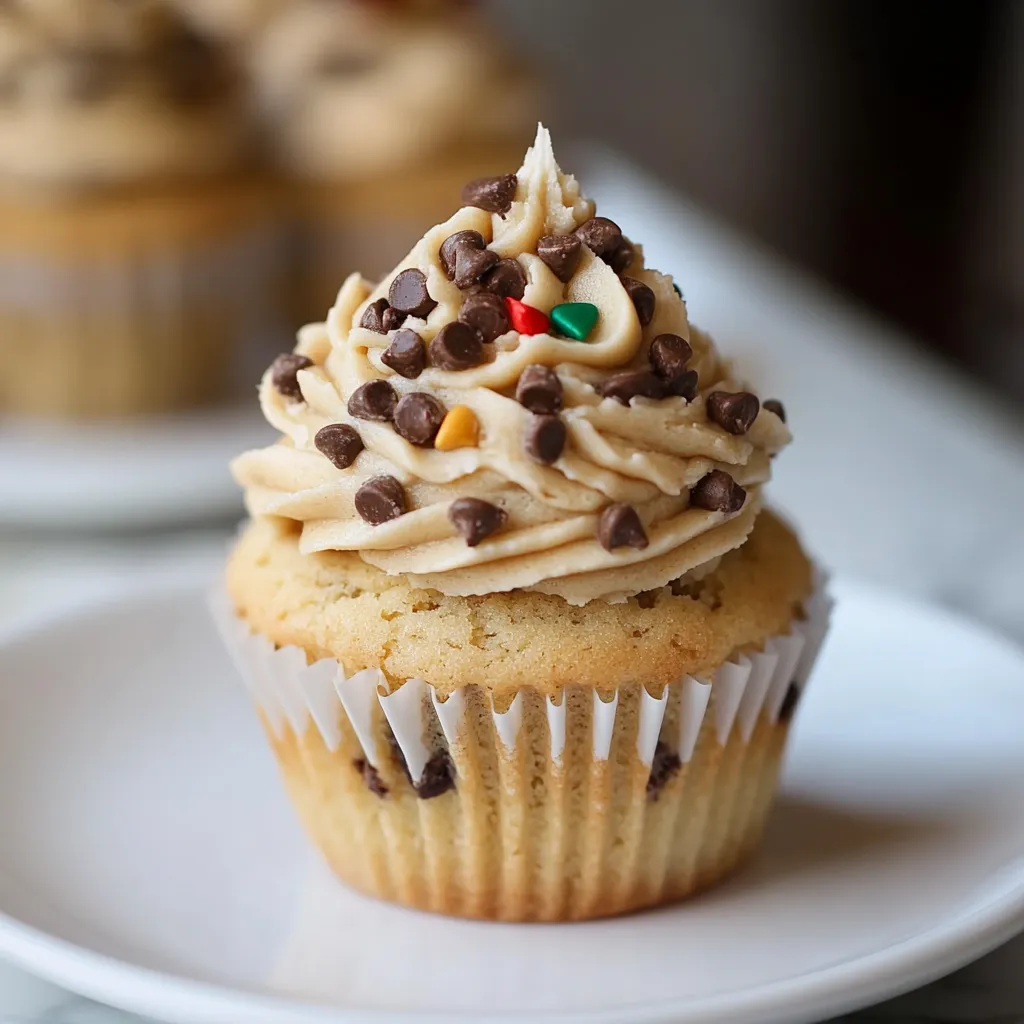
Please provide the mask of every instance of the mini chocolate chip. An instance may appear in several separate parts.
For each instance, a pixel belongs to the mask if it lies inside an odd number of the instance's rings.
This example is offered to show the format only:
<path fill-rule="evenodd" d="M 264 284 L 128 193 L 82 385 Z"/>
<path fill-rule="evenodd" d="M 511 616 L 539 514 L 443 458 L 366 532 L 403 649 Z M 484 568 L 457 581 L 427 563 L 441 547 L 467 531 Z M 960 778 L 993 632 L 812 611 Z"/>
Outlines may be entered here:
<path fill-rule="evenodd" d="M 683 374 L 692 355 L 692 348 L 686 340 L 676 334 L 664 333 L 655 337 L 651 344 L 649 356 L 653 370 L 660 377 L 666 380 L 674 380 Z"/>
<path fill-rule="evenodd" d="M 384 325 L 384 317 L 389 308 L 388 300 L 382 297 L 369 304 L 366 308 L 361 318 L 359 326 L 365 329 L 384 334 L 387 330 Z"/>
<path fill-rule="evenodd" d="M 583 243 L 577 235 L 549 235 L 541 238 L 537 244 L 537 255 L 544 262 L 560 281 L 567 283 L 575 273 L 581 257 Z"/>
<path fill-rule="evenodd" d="M 659 739 L 656 744 L 646 789 L 647 799 L 655 800 L 661 790 L 681 768 L 681 762 L 678 754 Z"/>
<path fill-rule="evenodd" d="M 620 503 L 609 506 L 600 515 L 597 532 L 598 540 L 605 549 L 610 552 L 620 547 L 627 546 L 638 549 L 646 548 L 649 542 L 638 514 L 632 506 Z"/>
<path fill-rule="evenodd" d="M 465 246 L 477 250 L 482 250 L 486 248 L 486 244 L 482 235 L 474 230 L 463 230 L 450 235 L 440 246 L 439 255 L 443 268 L 449 280 L 454 280 L 456 272 L 456 259 L 459 249 Z"/>
<path fill-rule="evenodd" d="M 674 379 L 666 381 L 666 395 L 682 397 L 688 402 L 693 402 L 699 392 L 699 380 L 697 372 L 692 370 L 686 370 Z"/>
<path fill-rule="evenodd" d="M 424 392 L 413 392 L 403 396 L 399 401 L 394 411 L 394 426 L 397 433 L 411 443 L 421 447 L 431 447 L 447 412 L 442 403 L 432 395 Z"/>
<path fill-rule="evenodd" d="M 448 518 L 465 540 L 468 547 L 475 547 L 483 540 L 502 527 L 507 521 L 507 513 L 501 508 L 488 502 L 474 498 L 459 498 L 452 502 L 448 510 Z"/>
<path fill-rule="evenodd" d="M 376 768 L 363 758 L 353 760 L 353 767 L 360 773 L 363 782 L 371 793 L 382 798 L 386 796 L 389 790 L 381 778 Z"/>
<path fill-rule="evenodd" d="M 467 183 L 462 192 L 462 201 L 464 205 L 473 206 L 504 217 L 511 208 L 519 181 L 514 173 L 500 176 L 480 178 Z"/>
<path fill-rule="evenodd" d="M 314 441 L 316 448 L 339 469 L 345 469 L 352 465 L 364 446 L 359 433 L 349 424 L 327 424 L 316 433 Z"/>
<path fill-rule="evenodd" d="M 550 465 L 558 459 L 564 449 L 567 433 L 564 423 L 556 415 L 532 415 L 527 425 L 524 436 L 524 447 L 529 457 L 540 464 Z"/>
<path fill-rule="evenodd" d="M 481 292 L 467 297 L 464 301 L 458 315 L 459 321 L 475 329 L 484 343 L 490 343 L 510 329 L 506 305 L 502 298 L 489 292 Z"/>
<path fill-rule="evenodd" d="M 441 750 L 436 753 L 426 762 L 420 780 L 413 785 L 418 797 L 425 800 L 434 798 L 447 792 L 455 787 L 455 768 L 447 751 Z"/>
<path fill-rule="evenodd" d="M 634 257 L 634 248 L 628 240 L 623 239 L 622 244 L 612 253 L 604 259 L 610 266 L 615 273 L 621 275 L 631 267 Z"/>
<path fill-rule="evenodd" d="M 755 395 L 746 392 L 732 393 L 716 391 L 708 395 L 706 402 L 708 418 L 730 433 L 736 435 L 745 434 L 757 417 L 761 405 Z"/>
<path fill-rule="evenodd" d="M 779 721 L 783 722 L 787 722 L 791 720 L 797 707 L 801 695 L 800 690 L 796 683 L 792 682 L 788 688 L 781 704 L 778 715 Z"/>
<path fill-rule="evenodd" d="M 314 365 L 311 359 L 305 356 L 293 353 L 279 355 L 274 361 L 271 367 L 271 381 L 278 392 L 287 397 L 301 401 L 303 397 L 297 378 L 297 374 L 300 370 L 309 368 Z"/>
<path fill-rule="evenodd" d="M 381 354 L 381 361 L 403 377 L 410 379 L 416 379 L 426 367 L 426 347 L 420 335 L 411 329 L 400 329 L 395 335 L 387 349 Z"/>
<path fill-rule="evenodd" d="M 442 369 L 455 371 L 469 369 L 479 365 L 484 361 L 481 337 L 474 328 L 460 321 L 455 321 L 442 328 L 430 343 L 429 352 L 432 364 Z"/>
<path fill-rule="evenodd" d="M 731 514 L 738 512 L 743 507 L 747 493 L 727 472 L 715 470 L 705 476 L 690 490 L 690 506 L 706 510 Z"/>
<path fill-rule="evenodd" d="M 623 286 L 629 295 L 636 310 L 640 325 L 646 327 L 653 319 L 656 303 L 656 298 L 652 289 L 645 284 L 635 279 L 625 276 L 620 279 Z"/>
<path fill-rule="evenodd" d="M 498 264 L 499 258 L 497 254 L 487 248 L 479 249 L 473 248 L 467 245 L 463 245 L 456 250 L 456 267 L 454 279 L 455 285 L 461 289 L 469 288 Z"/>
<path fill-rule="evenodd" d="M 353 417 L 366 420 L 385 422 L 392 420 L 398 397 L 392 385 L 386 380 L 373 380 L 360 386 L 352 393 L 347 404 L 347 412 Z"/>
<path fill-rule="evenodd" d="M 785 409 L 781 401 L 774 399 L 768 399 L 763 404 L 763 408 L 768 411 L 774 413 L 784 424 L 786 421 L 786 416 Z"/>
<path fill-rule="evenodd" d="M 523 298 L 527 282 L 526 275 L 518 260 L 512 259 L 501 259 L 486 275 L 483 282 L 488 291 L 502 298 L 509 297 L 519 300 Z"/>
<path fill-rule="evenodd" d="M 561 411 L 563 404 L 563 386 L 557 374 L 548 367 L 537 364 L 531 364 L 524 369 L 517 384 L 516 393 L 517 401 L 532 412 L 538 414 L 555 414 Z"/>
<path fill-rule="evenodd" d="M 666 383 L 650 371 L 626 371 L 610 377 L 599 386 L 601 396 L 614 398 L 627 406 L 632 398 L 639 396 L 657 399 L 665 397 L 666 391 Z"/>
<path fill-rule="evenodd" d="M 402 313 L 424 319 L 438 304 L 428 293 L 425 275 L 418 269 L 412 268 L 401 271 L 391 283 L 388 296 L 390 305 Z"/>
<path fill-rule="evenodd" d="M 401 327 L 408 315 L 390 307 L 384 310 L 382 319 L 383 333 L 388 333 Z"/>
<path fill-rule="evenodd" d="M 622 246 L 623 240 L 621 229 L 615 222 L 603 217 L 594 217 L 579 227 L 574 234 L 599 257 L 603 259 L 610 257 Z"/>
<path fill-rule="evenodd" d="M 360 486 L 356 493 L 354 501 L 355 507 L 361 518 L 371 525 L 376 526 L 399 517 L 407 511 L 405 491 L 400 482 L 392 476 L 380 475 L 369 479 Z"/>

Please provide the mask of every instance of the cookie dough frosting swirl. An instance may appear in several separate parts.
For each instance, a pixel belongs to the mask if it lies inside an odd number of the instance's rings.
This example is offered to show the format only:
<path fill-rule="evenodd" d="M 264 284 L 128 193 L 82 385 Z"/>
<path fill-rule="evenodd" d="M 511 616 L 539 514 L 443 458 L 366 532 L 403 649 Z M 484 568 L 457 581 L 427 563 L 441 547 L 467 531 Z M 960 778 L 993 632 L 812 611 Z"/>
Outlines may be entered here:
<path fill-rule="evenodd" d="M 0 6 L 0 172 L 10 181 L 66 187 L 127 182 L 218 171 L 235 164 L 245 149 L 247 131 L 241 79 L 223 53 L 196 34 L 176 11 L 161 0 L 10 0 Z"/>
<path fill-rule="evenodd" d="M 706 571 L 749 536 L 774 454 L 791 440 L 779 402 L 762 402 L 732 375 L 708 336 L 689 325 L 683 300 L 669 277 L 644 266 L 643 256 L 556 165 L 548 132 L 541 129 L 518 174 L 470 183 L 464 193 L 465 207 L 428 233 L 394 271 L 376 287 L 355 274 L 346 280 L 325 323 L 303 328 L 296 352 L 279 358 L 264 377 L 259 391 L 266 419 L 284 435 L 277 445 L 241 455 L 232 466 L 252 516 L 281 516 L 302 523 L 301 551 L 350 551 L 387 573 L 451 595 L 478 595 L 522 589 L 554 594 L 577 606 L 598 598 L 614 602 Z"/>

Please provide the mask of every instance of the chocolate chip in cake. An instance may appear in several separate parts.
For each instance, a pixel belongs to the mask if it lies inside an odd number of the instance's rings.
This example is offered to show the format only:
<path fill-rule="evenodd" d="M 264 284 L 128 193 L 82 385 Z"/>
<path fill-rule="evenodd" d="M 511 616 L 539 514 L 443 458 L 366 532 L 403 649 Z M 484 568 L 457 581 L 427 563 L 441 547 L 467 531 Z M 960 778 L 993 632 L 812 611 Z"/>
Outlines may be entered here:
<path fill-rule="evenodd" d="M 682 397 L 688 402 L 693 402 L 699 392 L 699 380 L 697 372 L 692 370 L 686 370 L 676 378 L 666 381 L 666 395 Z"/>
<path fill-rule="evenodd" d="M 610 552 L 618 548 L 626 546 L 638 549 L 645 549 L 649 543 L 640 518 L 635 509 L 631 505 L 618 503 L 607 507 L 600 515 L 597 532 L 598 540 L 605 549 Z"/>
<path fill-rule="evenodd" d="M 561 282 L 566 283 L 573 277 L 579 264 L 583 243 L 577 235 L 549 235 L 541 238 L 537 244 L 537 254 Z"/>
<path fill-rule="evenodd" d="M 439 257 L 445 273 L 449 280 L 454 280 L 456 273 L 456 260 L 459 249 L 465 247 L 476 250 L 482 250 L 486 248 L 486 244 L 482 235 L 474 230 L 463 230 L 450 235 L 441 245 L 439 251 Z"/>
<path fill-rule="evenodd" d="M 437 797 L 455 788 L 455 769 L 448 752 L 443 750 L 433 754 L 424 767 L 420 780 L 414 784 L 414 788 L 419 798 L 425 800 Z"/>
<path fill-rule="evenodd" d="M 476 330 L 484 343 L 490 343 L 510 329 L 506 304 L 500 296 L 487 292 L 481 292 L 466 297 L 458 314 L 459 321 Z"/>
<path fill-rule="evenodd" d="M 599 386 L 601 396 L 613 398 L 627 406 L 631 399 L 638 396 L 656 399 L 666 397 L 666 385 L 663 380 L 650 371 L 626 371 L 610 377 Z"/>
<path fill-rule="evenodd" d="M 469 182 L 462 190 L 462 200 L 464 205 L 473 206 L 504 217 L 509 211 L 514 200 L 518 182 L 516 174 L 508 174 L 499 176 L 479 178 Z"/>
<path fill-rule="evenodd" d="M 487 248 L 479 249 L 464 245 L 457 249 L 454 282 L 461 289 L 469 288 L 483 277 L 499 263 L 499 258 L 497 254 Z"/>
<path fill-rule="evenodd" d="M 623 286 L 629 295 L 635 308 L 641 326 L 648 326 L 653 318 L 656 305 L 656 298 L 652 289 L 647 285 L 635 279 L 625 276 L 620 279 Z"/>
<path fill-rule="evenodd" d="M 415 379 L 422 373 L 426 366 L 427 357 L 425 344 L 419 334 L 410 329 L 400 329 L 395 335 L 387 349 L 381 354 L 381 361 L 404 378 Z"/>
<path fill-rule="evenodd" d="M 756 419 L 761 405 L 755 395 L 746 392 L 732 393 L 717 390 L 708 395 L 706 401 L 708 418 L 728 432 L 735 435 L 744 435 Z"/>
<path fill-rule="evenodd" d="M 784 424 L 786 421 L 786 416 L 785 409 L 781 401 L 774 399 L 768 399 L 763 404 L 763 408 L 777 416 Z"/>
<path fill-rule="evenodd" d="M 561 455 L 565 446 L 567 435 L 566 427 L 557 415 L 532 415 L 526 426 L 524 436 L 524 446 L 527 454 L 533 461 L 546 465 L 554 463 Z"/>
<path fill-rule="evenodd" d="M 690 498 L 691 506 L 709 511 L 733 514 L 741 510 L 746 500 L 746 492 L 727 472 L 715 470 L 705 476 L 691 489 Z"/>
<path fill-rule="evenodd" d="M 603 259 L 607 259 L 620 249 L 623 243 L 623 238 L 621 230 L 615 222 L 603 217 L 594 217 L 576 229 L 575 235 L 599 257 Z"/>
<path fill-rule="evenodd" d="M 455 321 L 442 328 L 430 343 L 429 352 L 431 363 L 435 366 L 445 370 L 458 371 L 472 368 L 481 364 L 484 360 L 482 343 L 480 334 L 473 328 L 461 321 Z"/>
<path fill-rule="evenodd" d="M 662 741 L 658 740 L 655 748 L 645 794 L 649 800 L 656 800 L 660 792 L 664 787 L 681 769 L 681 762 L 678 754 Z"/>
<path fill-rule="evenodd" d="M 369 479 L 357 490 L 354 501 L 357 512 L 364 521 L 374 526 L 393 520 L 406 513 L 407 507 L 405 491 L 400 482 L 392 476 L 380 475 Z"/>
<path fill-rule="evenodd" d="M 801 694 L 800 690 L 796 682 L 792 682 L 788 688 L 782 703 L 780 707 L 778 717 L 780 722 L 787 722 L 791 720 L 798 705 Z"/>
<path fill-rule="evenodd" d="M 510 297 L 519 300 L 524 297 L 527 280 L 525 272 L 519 262 L 514 259 L 502 259 L 484 276 L 483 283 L 488 291 L 503 298 Z"/>
<path fill-rule="evenodd" d="M 664 333 L 655 337 L 651 344 L 649 356 L 652 367 L 655 373 L 664 380 L 675 380 L 683 374 L 692 355 L 692 348 L 686 340 L 676 334 Z"/>
<path fill-rule="evenodd" d="M 390 305 L 400 312 L 414 317 L 425 318 L 438 304 L 429 294 L 425 275 L 418 269 L 412 268 L 401 271 L 391 283 L 388 297 Z"/>
<path fill-rule="evenodd" d="M 394 426 L 397 433 L 412 444 L 422 447 L 431 447 L 446 415 L 445 406 L 432 395 L 424 392 L 413 392 L 403 396 L 399 401 L 394 412 Z"/>
<path fill-rule="evenodd" d="M 359 327 L 378 333 L 385 334 L 387 330 L 384 325 L 384 317 L 389 308 L 388 300 L 382 297 L 369 304 L 366 308 L 360 320 Z"/>
<path fill-rule="evenodd" d="M 563 404 L 563 386 L 557 374 L 548 367 L 533 363 L 523 370 L 516 388 L 516 398 L 519 403 L 532 412 L 538 414 L 555 414 L 561 411 Z"/>
<path fill-rule="evenodd" d="M 392 420 L 398 397 L 392 385 L 387 380 L 374 380 L 361 385 L 352 393 L 347 404 L 347 412 L 353 417 L 366 420 L 388 422 Z"/>
<path fill-rule="evenodd" d="M 363 758 L 353 760 L 353 766 L 361 776 L 364 783 L 369 791 L 375 795 L 382 798 L 386 796 L 389 791 L 380 776 L 376 768 Z"/>
<path fill-rule="evenodd" d="M 338 423 L 325 425 L 317 433 L 314 439 L 315 447 L 339 469 L 345 469 L 352 465 L 364 446 L 360 435 L 351 425 Z"/>
<path fill-rule="evenodd" d="M 502 527 L 507 521 L 507 513 L 501 508 L 484 500 L 473 498 L 459 498 L 452 502 L 448 511 L 448 518 L 465 540 L 468 547 L 475 547 L 483 540 Z"/>
<path fill-rule="evenodd" d="M 311 359 L 305 356 L 293 353 L 279 355 L 274 361 L 271 367 L 271 381 L 278 392 L 287 397 L 299 401 L 303 398 L 297 375 L 300 370 L 307 369 L 314 365 Z"/>

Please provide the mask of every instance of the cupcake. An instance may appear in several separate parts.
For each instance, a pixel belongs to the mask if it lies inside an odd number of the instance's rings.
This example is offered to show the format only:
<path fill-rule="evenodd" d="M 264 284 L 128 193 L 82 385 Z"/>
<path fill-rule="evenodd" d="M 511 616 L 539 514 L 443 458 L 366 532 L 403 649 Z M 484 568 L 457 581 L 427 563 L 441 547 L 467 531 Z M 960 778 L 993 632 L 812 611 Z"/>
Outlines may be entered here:
<path fill-rule="evenodd" d="M 504 921 L 567 921 L 628 912 L 687 897 L 728 876 L 754 852 L 771 806 L 790 724 L 826 629 L 829 603 L 793 530 L 763 505 L 772 459 L 791 439 L 779 401 L 760 401 L 697 328 L 671 278 L 646 267 L 643 255 L 558 166 L 543 128 L 518 172 L 468 186 L 467 205 L 427 234 L 380 284 L 349 276 L 325 322 L 302 329 L 296 352 L 278 358 L 261 382 L 261 406 L 282 440 L 233 463 L 251 516 L 226 568 L 226 595 L 215 603 L 226 640 L 249 684 L 293 802 L 312 840 L 341 879 L 362 892 L 423 910 Z"/>
<path fill-rule="evenodd" d="M 0 410 L 72 417 L 148 413 L 189 406 L 223 396 L 232 381 L 239 343 L 264 313 L 260 300 L 271 291 L 272 229 L 267 220 L 267 187 L 249 170 L 251 136 L 242 81 L 222 54 L 201 39 L 161 0 L 75 0 L 23 0 L 0 7 L 0 267 L 0 329 L 12 342 L 0 348 Z"/>
<path fill-rule="evenodd" d="M 296 0 L 268 22 L 251 47 L 251 72 L 269 127 L 270 143 L 285 177 L 299 229 L 295 322 L 319 319 L 336 294 L 338 281 L 353 268 L 379 277 L 405 252 L 409 241 L 449 214 L 464 181 L 516 165 L 537 117 L 535 91 L 528 74 L 505 53 L 474 11 L 458 3 L 369 3 L 356 0 Z"/>

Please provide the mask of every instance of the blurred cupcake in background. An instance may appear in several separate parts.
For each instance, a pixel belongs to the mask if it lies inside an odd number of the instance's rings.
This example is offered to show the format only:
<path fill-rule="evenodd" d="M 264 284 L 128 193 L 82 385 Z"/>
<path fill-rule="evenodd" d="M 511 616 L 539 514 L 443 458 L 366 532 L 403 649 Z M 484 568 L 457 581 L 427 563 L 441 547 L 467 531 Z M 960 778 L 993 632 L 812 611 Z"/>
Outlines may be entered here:
<path fill-rule="evenodd" d="M 357 265 L 372 276 L 383 274 L 403 253 L 409 237 L 416 237 L 457 203 L 462 185 L 471 178 L 502 172 L 515 165 L 538 120 L 538 90 L 528 71 L 509 54 L 472 4 L 422 0 L 373 3 L 354 0 L 294 0 L 269 21 L 251 48 L 251 71 L 281 167 L 286 176 L 300 229 L 296 318 L 303 322 L 316 318 L 334 301 L 338 281 Z"/>
<path fill-rule="evenodd" d="M 270 18 L 295 0 L 171 0 L 175 5 L 200 32 L 228 45 L 244 45 L 263 27 Z"/>
<path fill-rule="evenodd" d="M 273 294 L 273 225 L 268 220 L 268 186 L 252 169 L 252 132 L 243 80 L 221 50 L 199 35 L 164 0 L 13 0 L 0 9 L 0 410 L 67 417 L 119 416 L 177 409 L 217 399 L 230 391 L 242 341 L 269 311 L 260 305 Z"/>

